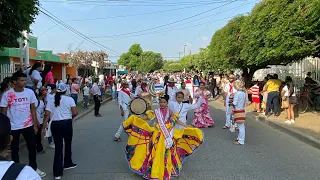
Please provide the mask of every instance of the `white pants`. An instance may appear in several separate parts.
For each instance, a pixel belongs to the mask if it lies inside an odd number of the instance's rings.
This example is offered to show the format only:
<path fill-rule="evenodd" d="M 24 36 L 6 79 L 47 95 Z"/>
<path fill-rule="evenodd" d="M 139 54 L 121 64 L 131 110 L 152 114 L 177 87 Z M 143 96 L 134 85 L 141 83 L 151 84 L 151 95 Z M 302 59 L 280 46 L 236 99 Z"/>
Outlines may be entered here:
<path fill-rule="evenodd" d="M 123 126 L 122 123 L 121 123 L 119 128 L 116 134 L 115 135 L 116 138 L 119 138 L 124 129 L 123 130 Z M 130 112 L 129 110 L 124 110 L 124 112 L 123 121 L 127 120 Z"/>
<path fill-rule="evenodd" d="M 245 144 L 245 123 L 241 123 L 243 124 L 237 124 L 238 129 L 239 127 L 238 142 L 243 145 Z"/>
<path fill-rule="evenodd" d="M 225 126 L 230 127 L 231 125 L 231 119 L 232 111 L 233 107 L 231 106 L 229 106 L 229 96 L 227 96 L 226 99 L 226 115 L 225 122 Z"/>

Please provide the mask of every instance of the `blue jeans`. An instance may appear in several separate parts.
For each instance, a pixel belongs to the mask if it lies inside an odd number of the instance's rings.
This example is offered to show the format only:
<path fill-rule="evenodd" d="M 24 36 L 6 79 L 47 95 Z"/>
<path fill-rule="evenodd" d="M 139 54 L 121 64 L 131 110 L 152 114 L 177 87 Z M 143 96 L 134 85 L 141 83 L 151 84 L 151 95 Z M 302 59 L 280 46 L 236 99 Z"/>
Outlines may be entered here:
<path fill-rule="evenodd" d="M 71 94 L 71 96 L 74 100 L 76 105 L 77 105 L 78 95 L 79 94 Z"/>
<path fill-rule="evenodd" d="M 277 91 L 272 91 L 274 92 L 269 92 L 268 95 L 266 106 L 266 110 L 265 115 L 269 115 L 271 111 L 272 108 L 274 115 L 278 116 L 279 115 L 280 103 L 280 93 Z"/>
<path fill-rule="evenodd" d="M 102 102 L 102 98 L 104 93 L 104 88 L 100 88 L 101 94 L 100 99 Z"/>

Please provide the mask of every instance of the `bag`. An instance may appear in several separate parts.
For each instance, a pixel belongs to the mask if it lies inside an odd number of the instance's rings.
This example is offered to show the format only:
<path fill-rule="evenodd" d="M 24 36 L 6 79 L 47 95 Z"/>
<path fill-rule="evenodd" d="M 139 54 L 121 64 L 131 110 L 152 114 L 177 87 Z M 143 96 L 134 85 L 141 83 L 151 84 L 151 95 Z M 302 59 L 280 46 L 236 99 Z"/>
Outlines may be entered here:
<path fill-rule="evenodd" d="M 283 98 L 282 101 L 281 108 L 283 109 L 287 109 L 289 106 L 289 102 L 287 97 Z"/>
<path fill-rule="evenodd" d="M 48 137 L 46 138 L 51 137 L 52 137 L 51 126 L 52 121 L 51 119 L 46 128 L 46 136 L 44 137 Z"/>
<path fill-rule="evenodd" d="M 244 103 L 243 105 L 244 109 L 237 110 L 233 110 L 233 114 L 234 120 L 237 124 L 243 124 L 245 122 L 246 118 L 246 114 L 245 109 L 247 99 L 247 95 L 245 92 L 245 98 Z"/>
<path fill-rule="evenodd" d="M 13 180 L 18 178 L 16 177 L 18 177 L 20 173 L 26 165 L 21 164 L 17 163 L 13 163 L 7 170 L 1 180 Z"/>
<path fill-rule="evenodd" d="M 238 124 L 243 124 L 245 122 L 246 118 L 246 114 L 245 109 L 241 109 L 243 110 L 233 110 L 234 121 Z"/>

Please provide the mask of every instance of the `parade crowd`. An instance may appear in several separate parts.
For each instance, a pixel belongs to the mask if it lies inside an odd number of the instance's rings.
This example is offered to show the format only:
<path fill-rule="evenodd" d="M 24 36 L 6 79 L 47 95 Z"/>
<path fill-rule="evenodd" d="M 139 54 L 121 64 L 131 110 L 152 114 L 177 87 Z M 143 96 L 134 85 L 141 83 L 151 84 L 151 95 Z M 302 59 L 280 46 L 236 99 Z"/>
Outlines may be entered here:
<path fill-rule="evenodd" d="M 0 155 L 3 160 L 9 155 L 13 161 L 0 161 L 0 177 L 23 179 L 39 179 L 47 175 L 37 167 L 37 153 L 46 153 L 42 144 L 42 137 L 47 137 L 49 148 L 54 149 L 53 174 L 55 179 L 61 179 L 65 170 L 76 168 L 77 166 L 72 159 L 72 138 L 73 134 L 72 119 L 78 115 L 77 109 L 79 94 L 83 94 L 83 108 L 88 109 L 89 100 L 94 99 L 94 116 L 101 117 L 99 111 L 103 95 L 109 91 L 112 99 L 118 103 L 120 112 L 119 128 L 112 139 L 117 142 L 121 141 L 121 132 L 126 132 L 129 137 L 125 149 L 126 159 L 131 169 L 147 179 L 168 179 L 172 176 L 179 176 L 183 161 L 192 154 L 203 143 L 204 135 L 200 128 L 209 128 L 215 125 L 210 113 L 209 99 L 215 100 L 217 96 L 222 96 L 226 109 L 225 124 L 223 129 L 228 129 L 232 132 L 239 131 L 239 135 L 235 138 L 234 145 L 245 145 L 245 133 L 246 105 L 253 103 L 256 112 L 263 112 L 267 117 L 273 113 L 275 117 L 279 116 L 281 104 L 283 109 L 287 109 L 287 124 L 295 123 L 294 107 L 297 103 L 296 89 L 291 77 L 287 77 L 285 81 L 279 80 L 277 74 L 269 75 L 261 82 L 253 82 L 247 89 L 241 75 L 236 75 L 232 72 L 223 75 L 214 73 L 204 74 L 198 72 L 188 73 L 157 73 L 114 75 L 108 76 L 104 73 L 95 78 L 91 76 L 68 77 L 64 81 L 54 78 L 51 71 L 53 67 L 49 63 L 43 67 L 41 63 L 36 62 L 32 67 L 16 72 L 10 77 L 4 79 L 0 86 L 1 96 L 0 100 L 1 114 L 0 139 L 1 137 Z M 19 164 L 19 146 L 21 133 L 27 145 L 29 161 L 29 166 Z M 137 99 L 143 99 L 147 108 L 140 113 L 134 112 L 141 107 L 133 107 L 132 102 Z M 148 85 L 152 81 L 161 89 L 156 97 Z M 194 110 L 194 116 L 189 126 L 187 114 L 190 110 Z M 160 108 L 151 109 L 154 101 L 159 102 Z M 11 153 L 6 150 L 9 146 Z"/>

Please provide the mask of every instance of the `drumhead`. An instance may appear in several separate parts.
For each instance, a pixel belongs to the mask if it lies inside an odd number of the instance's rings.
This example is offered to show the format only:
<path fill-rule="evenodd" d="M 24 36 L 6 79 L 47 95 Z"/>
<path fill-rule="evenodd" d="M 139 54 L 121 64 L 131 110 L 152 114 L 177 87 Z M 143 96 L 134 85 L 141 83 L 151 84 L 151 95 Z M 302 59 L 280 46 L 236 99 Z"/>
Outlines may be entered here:
<path fill-rule="evenodd" d="M 140 98 L 138 98 L 133 100 L 132 100 L 130 104 L 130 110 L 133 114 L 140 115 L 146 112 L 147 108 L 147 103 L 144 99 Z"/>

